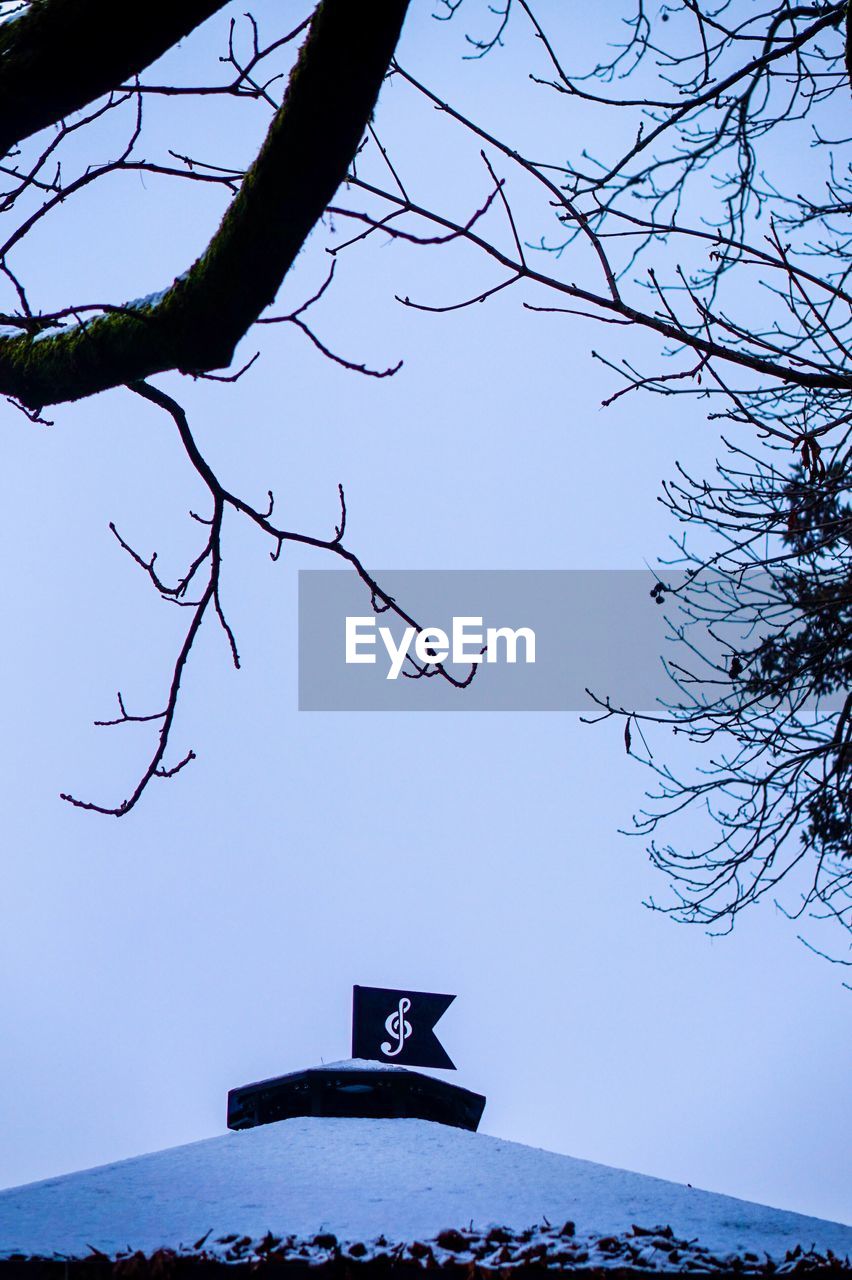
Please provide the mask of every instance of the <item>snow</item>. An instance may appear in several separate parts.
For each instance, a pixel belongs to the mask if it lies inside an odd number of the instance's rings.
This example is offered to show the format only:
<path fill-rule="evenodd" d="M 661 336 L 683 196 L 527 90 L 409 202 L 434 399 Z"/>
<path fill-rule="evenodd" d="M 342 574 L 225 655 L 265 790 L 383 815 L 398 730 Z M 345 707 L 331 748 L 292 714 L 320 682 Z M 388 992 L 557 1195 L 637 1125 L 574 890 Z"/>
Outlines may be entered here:
<path fill-rule="evenodd" d="M 544 1247 L 555 1260 L 572 1250 L 578 1264 L 593 1248 L 595 1265 L 622 1265 L 641 1257 L 647 1266 L 670 1270 L 705 1258 L 702 1247 L 717 1257 L 749 1253 L 762 1264 L 767 1253 L 780 1262 L 795 1247 L 852 1255 L 852 1228 L 422 1120 L 309 1117 L 280 1121 L 0 1193 L 0 1254 L 85 1256 L 92 1247 L 111 1256 L 125 1251 L 200 1246 L 222 1256 L 250 1256 L 268 1231 L 287 1237 L 290 1251 L 317 1261 L 339 1246 L 363 1257 L 385 1252 L 390 1243 L 421 1250 L 423 1241 L 438 1241 L 431 1252 L 439 1262 L 477 1248 L 480 1260 L 509 1265 L 532 1247 Z M 483 1234 L 494 1223 L 510 1230 L 488 1241 Z M 576 1233 L 559 1231 L 568 1220 L 576 1224 Z"/>
<path fill-rule="evenodd" d="M 134 299 L 122 305 L 121 311 L 142 310 L 156 307 L 164 298 L 173 286 L 169 287 L 139 298 Z M 38 342 L 55 337 L 62 334 L 67 334 L 85 327 L 85 322 L 72 324 L 65 324 L 47 327 L 38 331 L 31 340 Z M 119 313 L 117 312 L 105 312 L 96 318 L 101 319 L 106 315 Z M 13 336 L 21 336 L 22 330 L 13 330 Z M 0 336 L 6 336 L 1 331 Z"/>
<path fill-rule="evenodd" d="M 130 301 L 122 305 L 121 311 L 138 310 L 152 308 L 158 305 L 170 290 L 164 289 L 157 292 Z M 86 321 L 68 325 L 53 326 L 40 330 L 34 337 L 32 341 L 36 342 L 80 330 L 86 326 Z M 94 318 L 101 319 L 110 314 L 115 314 L 119 312 L 105 312 Z"/>
<path fill-rule="evenodd" d="M 172 284 L 162 289 L 124 303 L 124 309 L 142 309 L 155 307 L 161 303 L 166 296 L 178 284 L 188 278 L 191 269 L 187 269 L 175 277 Z"/>
<path fill-rule="evenodd" d="M 188 272 L 184 272 L 177 276 L 170 286 L 142 297 L 136 298 L 123 304 L 122 311 L 151 309 L 159 305 L 174 286 L 187 277 Z M 52 338 L 62 334 L 67 334 L 84 327 L 85 322 L 72 324 L 63 324 L 46 327 L 40 330 L 33 336 L 32 341 L 37 342 Z M 0 339 L 25 336 L 26 328 L 12 328 L 8 326 L 0 326 Z M 2 13 L 0 15 L 0 25 L 4 25 Z M 104 312 L 105 315 L 116 313 Z"/>
<path fill-rule="evenodd" d="M 141 297 L 129 301 L 124 304 L 124 309 L 140 309 L 156 307 L 162 301 L 173 286 L 173 284 L 168 287 Z"/>
<path fill-rule="evenodd" d="M 307 1070 L 332 1071 L 358 1070 L 407 1072 L 411 1074 L 408 1068 L 391 1063 L 375 1060 L 351 1058 L 328 1063 L 323 1063 L 317 1067 L 311 1068 Z"/>
<path fill-rule="evenodd" d="M 65 334 L 69 332 L 73 329 L 80 328 L 80 325 L 66 326 L 68 325 L 60 325 L 47 327 L 38 331 L 34 336 L 32 342 L 38 342 L 55 337 L 61 334 Z"/>
<path fill-rule="evenodd" d="M 7 27 L 18 20 L 27 13 L 29 6 L 22 3 L 18 8 L 11 8 L 0 13 L 0 26 Z"/>

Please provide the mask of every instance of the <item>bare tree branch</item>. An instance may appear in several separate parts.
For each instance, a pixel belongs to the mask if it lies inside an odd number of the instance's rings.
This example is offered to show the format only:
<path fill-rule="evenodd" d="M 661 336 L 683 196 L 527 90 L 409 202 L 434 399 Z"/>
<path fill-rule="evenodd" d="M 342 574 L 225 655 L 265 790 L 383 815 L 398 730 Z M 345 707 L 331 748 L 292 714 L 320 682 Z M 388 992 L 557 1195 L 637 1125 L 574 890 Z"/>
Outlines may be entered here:
<path fill-rule="evenodd" d="M 115 0 L 40 0 L 27 6 L 21 14 L 0 25 L 0 155 L 4 155 L 16 143 L 75 112 L 145 68 L 222 7 L 226 0 L 149 0 L 125 12 L 117 22 Z"/>
<path fill-rule="evenodd" d="M 345 175 L 372 113 L 405 16 L 408 0 L 377 0 L 366 7 L 354 6 L 347 0 L 324 0 L 318 6 L 281 105 L 274 118 L 260 152 L 204 254 L 162 294 L 56 333 L 0 338 L 0 391 L 33 408 L 74 399 L 171 369 L 195 373 L 229 365 L 237 342 L 274 298 L 284 276 Z"/>

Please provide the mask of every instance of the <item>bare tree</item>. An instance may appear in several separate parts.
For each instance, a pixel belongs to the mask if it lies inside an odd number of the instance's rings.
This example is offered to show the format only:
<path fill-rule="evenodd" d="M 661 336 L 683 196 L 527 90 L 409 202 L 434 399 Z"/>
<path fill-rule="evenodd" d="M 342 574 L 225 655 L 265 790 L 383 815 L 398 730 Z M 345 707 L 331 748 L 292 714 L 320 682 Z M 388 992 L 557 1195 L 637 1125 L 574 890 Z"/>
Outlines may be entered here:
<path fill-rule="evenodd" d="M 675 588 L 663 569 L 654 596 L 683 610 L 673 625 L 696 662 L 671 665 L 680 690 L 655 719 L 720 748 L 713 772 L 678 782 L 652 752 L 633 710 L 603 703 L 603 716 L 623 720 L 626 746 L 656 770 L 662 783 L 659 805 L 640 816 L 640 829 L 655 828 L 665 813 L 709 805 L 721 827 L 701 850 L 650 849 L 653 859 L 674 877 L 679 917 L 724 925 L 790 873 L 806 875 L 800 908 L 826 911 L 848 923 L 849 797 L 848 490 L 852 323 L 849 140 L 842 125 L 849 95 L 847 3 L 674 0 L 651 12 L 643 0 L 615 15 L 596 62 L 569 66 L 574 7 L 536 10 L 527 0 L 506 0 L 502 9 L 472 0 L 439 0 L 436 18 L 467 24 L 469 58 L 488 57 L 499 75 L 502 44 L 526 45 L 543 115 L 564 119 L 560 153 L 543 156 L 470 115 L 419 79 L 394 56 L 405 0 L 358 6 L 327 0 L 296 27 L 264 42 L 251 18 L 252 53 L 239 57 L 232 23 L 225 80 L 199 86 L 146 83 L 140 73 L 159 53 L 220 5 L 146 6 L 143 32 L 120 51 L 97 43 L 101 3 L 78 5 L 84 75 L 54 69 L 69 4 L 34 0 L 0 27 L 0 95 L 18 101 L 21 70 L 40 57 L 44 67 L 9 113 L 7 146 L 33 134 L 34 153 L 10 152 L 0 169 L 7 184 L 2 210 L 15 225 L 0 247 L 0 266 L 17 301 L 0 341 L 0 390 L 37 418 L 45 406 L 123 384 L 169 415 L 211 498 L 198 555 L 175 585 L 117 535 L 162 596 L 191 612 L 163 710 L 137 718 L 120 703 L 118 722 L 139 718 L 160 722 L 157 750 L 128 800 L 100 811 L 128 813 L 152 778 L 178 770 L 165 756 L 184 666 L 204 616 L 217 615 L 239 660 L 218 592 L 222 513 L 230 506 L 268 533 L 275 554 L 287 539 L 324 548 L 354 565 L 379 608 L 397 608 L 343 543 L 345 504 L 335 533 L 323 540 L 277 526 L 272 514 L 227 491 L 199 451 L 181 406 L 146 380 L 161 370 L 222 378 L 240 337 L 255 323 L 293 323 L 327 355 L 368 376 L 391 376 L 397 367 L 370 369 L 329 350 L 310 323 L 312 299 L 285 316 L 265 314 L 307 234 L 326 210 L 347 233 L 331 246 L 332 263 L 376 235 L 435 254 L 451 242 L 494 270 L 488 286 L 456 297 L 445 279 L 430 297 L 399 296 L 400 305 L 437 313 L 477 306 L 508 290 L 530 311 L 587 317 L 657 338 L 660 360 L 646 367 L 611 351 L 598 355 L 620 381 L 607 403 L 641 391 L 706 401 L 710 419 L 724 421 L 733 452 L 713 481 L 677 477 L 663 493 L 674 517 L 722 542 L 677 545 L 687 584 Z M 14 268 L 16 246 L 62 203 L 115 169 L 152 169 L 177 181 L 215 183 L 234 196 L 206 251 L 171 286 L 137 303 L 78 301 L 52 314 L 38 314 Z M 183 156 L 143 158 L 144 103 L 154 94 L 251 97 L 271 118 L 263 148 L 246 173 Z M 421 174 L 414 156 L 392 154 L 370 119 L 382 79 L 388 71 L 402 91 L 434 108 L 435 148 L 447 140 L 467 155 L 480 192 L 464 217 L 450 212 Z M 67 177 L 55 162 L 66 138 L 107 112 L 132 112 L 126 145 L 114 160 Z M 281 65 L 300 37 L 304 42 L 280 102 Z M 791 178 L 789 154 L 809 158 L 805 193 L 801 169 Z M 57 123 L 47 144 L 35 132 Z"/>
<path fill-rule="evenodd" d="M 247 173 L 202 173 L 185 160 L 179 176 L 223 183 L 237 189 L 221 223 L 202 255 L 167 288 L 135 304 L 108 308 L 78 304 L 54 316 L 28 316 L 25 293 L 19 298 L 24 312 L 19 336 L 6 335 L 0 345 L 0 389 L 32 411 L 170 370 L 197 373 L 229 365 L 237 342 L 274 298 L 282 279 L 346 174 L 372 112 L 408 6 L 401 0 L 386 0 L 363 13 L 333 2 L 317 5 L 281 105 L 275 104 L 264 144 Z M 168 167 L 134 158 L 141 135 L 145 86 L 116 87 L 125 74 L 144 65 L 181 35 L 180 23 L 170 22 L 165 38 L 136 45 L 117 66 L 111 45 L 91 53 L 93 97 L 102 93 L 106 83 L 116 90 L 98 110 L 114 110 L 126 95 L 136 102 L 136 120 L 125 150 L 111 165 L 91 168 L 70 183 L 60 177 L 45 181 L 43 175 L 63 138 L 62 129 L 25 172 L 13 162 L 7 206 L 38 185 L 46 191 L 43 204 L 4 241 L 0 253 L 4 261 L 37 221 L 108 171 L 139 168 L 168 172 Z M 32 45 L 40 52 L 61 42 L 70 5 L 47 3 L 30 5 L 6 24 L 6 58 L 12 67 L 27 62 Z M 305 24 L 263 49 L 257 46 L 248 66 L 235 66 L 236 77 L 226 91 L 272 97 L 255 77 L 266 57 L 301 33 Z M 42 110 L 36 128 L 90 99 L 77 84 L 74 94 L 58 95 L 51 111 Z M 187 30 L 219 5 L 174 5 Z M 33 112 L 22 112 L 24 136 L 33 130 Z"/>
<path fill-rule="evenodd" d="M 604 719 L 621 718 L 627 749 L 655 770 L 660 784 L 636 822 L 641 834 L 682 812 L 711 812 L 715 826 L 704 846 L 650 845 L 650 857 L 673 878 L 675 917 L 729 929 L 740 910 L 790 879 L 796 914 L 828 915 L 852 928 L 850 759 L 849 454 L 852 325 L 849 138 L 843 124 L 850 94 L 847 4 L 680 0 L 651 11 L 642 1 L 621 18 L 623 37 L 592 67 L 572 69 L 565 58 L 576 13 L 551 14 L 551 31 L 528 0 L 507 0 L 484 37 L 473 29 L 486 18 L 469 4 L 445 3 L 443 17 L 468 21 L 470 57 L 497 57 L 504 41 L 529 41 L 531 76 L 544 94 L 542 110 L 563 112 L 563 137 L 575 140 L 571 157 L 538 158 L 445 101 L 395 60 L 394 72 L 469 143 L 471 164 L 481 164 L 484 203 L 467 223 L 446 216 L 435 201 L 396 179 L 384 185 L 351 179 L 363 202 L 339 209 L 363 229 L 425 246 L 459 238 L 494 265 L 493 283 L 472 297 L 400 298 L 402 304 L 440 312 L 481 304 L 509 289 L 531 310 L 581 316 L 660 335 L 663 361 L 649 368 L 613 354 L 598 355 L 622 382 L 605 404 L 639 391 L 706 400 L 710 419 L 728 423 L 730 457 L 712 482 L 679 475 L 662 495 L 676 519 L 701 532 L 697 551 L 679 537 L 674 558 L 687 573 L 678 586 L 663 567 L 653 596 L 675 609 L 671 626 L 684 651 L 671 665 L 673 697 L 657 716 L 640 717 L 597 692 Z M 687 734 L 696 746 L 696 774 L 678 779 L 650 745 L 648 728 L 654 723 Z"/>
<path fill-rule="evenodd" d="M 294 324 L 326 357 L 364 376 L 389 378 L 400 366 L 374 370 L 332 351 L 312 329 L 307 313 L 333 282 L 334 262 L 321 289 L 288 315 L 267 314 L 281 282 L 348 171 L 370 121 L 406 12 L 408 0 L 380 0 L 363 11 L 344 0 L 324 0 L 298 25 L 263 44 L 255 19 L 247 17 L 252 49 L 247 59 L 237 54 L 236 19 L 230 21 L 225 82 L 197 86 L 141 84 L 137 73 L 224 4 L 191 0 L 147 5 L 118 41 L 104 0 L 34 0 L 6 5 L 0 27 L 0 101 L 5 106 L 2 211 L 12 225 L 0 248 L 0 270 L 18 306 L 0 316 L 0 392 L 37 423 L 46 407 L 123 386 L 170 416 L 189 461 L 209 492 L 209 511 L 190 514 L 204 530 L 197 553 L 176 583 L 161 578 L 155 556 L 142 557 L 111 523 L 113 534 L 163 599 L 187 611 L 188 621 L 159 710 L 131 713 L 119 692 L 117 717 L 96 724 L 150 723 L 158 728 L 154 748 L 129 795 L 115 805 L 64 794 L 62 798 L 77 807 L 115 816 L 129 814 L 154 778 L 172 778 L 195 757 L 191 750 L 175 762 L 166 761 L 185 666 L 204 619 L 214 616 L 227 638 L 234 666 L 240 663 L 235 635 L 224 614 L 220 592 L 222 524 L 226 508 L 242 514 L 270 537 L 274 561 L 288 541 L 326 550 L 352 567 L 364 583 L 373 607 L 420 629 L 409 613 L 383 590 L 345 543 L 346 509 L 343 487 L 339 487 L 340 518 L 331 536 L 320 537 L 282 527 L 273 519 L 273 493 L 262 511 L 225 487 L 199 449 L 181 404 L 146 380 L 164 370 L 227 382 L 240 379 L 257 357 L 232 374 L 211 373 L 229 365 L 238 342 L 253 324 Z M 26 283 L 13 266 L 16 250 L 39 224 L 80 192 L 115 172 L 148 172 L 180 181 L 216 184 L 233 196 L 207 248 L 170 286 L 124 304 L 79 299 L 49 314 L 32 307 Z M 149 95 L 250 98 L 266 111 L 271 121 L 257 157 L 245 173 L 176 154 L 150 160 L 142 154 L 145 100 Z M 73 134 L 130 108 L 128 137 L 115 158 L 69 177 L 62 167 L 63 146 Z M 269 65 L 301 36 L 303 41 L 280 102 L 274 92 L 285 74 Z M 410 658 L 411 675 L 436 675 L 463 689 L 473 676 L 456 677 L 440 663 L 423 665 Z M 36 134 L 35 151 L 16 145 Z M 56 126 L 47 142 L 36 136 L 50 125 Z"/>

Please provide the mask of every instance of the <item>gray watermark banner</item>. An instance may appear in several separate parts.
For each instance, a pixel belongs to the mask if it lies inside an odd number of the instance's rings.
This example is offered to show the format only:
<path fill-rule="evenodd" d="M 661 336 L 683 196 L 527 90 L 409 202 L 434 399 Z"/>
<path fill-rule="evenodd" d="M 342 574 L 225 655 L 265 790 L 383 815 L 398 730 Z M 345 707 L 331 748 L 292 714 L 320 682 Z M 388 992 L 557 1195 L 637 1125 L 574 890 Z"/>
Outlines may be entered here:
<path fill-rule="evenodd" d="M 426 632 L 422 636 L 389 611 L 374 612 L 368 589 L 354 572 L 314 570 L 299 572 L 299 709 L 309 711 L 593 711 L 595 705 L 586 690 L 635 711 L 654 711 L 678 693 L 664 666 L 661 656 L 677 657 L 666 615 L 652 596 L 656 578 L 651 571 L 591 570 L 474 571 L 462 570 L 377 571 L 372 575 L 386 593 Z M 474 664 L 477 674 L 465 689 L 458 689 L 440 676 L 416 678 L 422 660 L 441 663 L 456 680 L 464 680 Z M 672 587 L 683 581 L 680 574 L 665 575 Z"/>

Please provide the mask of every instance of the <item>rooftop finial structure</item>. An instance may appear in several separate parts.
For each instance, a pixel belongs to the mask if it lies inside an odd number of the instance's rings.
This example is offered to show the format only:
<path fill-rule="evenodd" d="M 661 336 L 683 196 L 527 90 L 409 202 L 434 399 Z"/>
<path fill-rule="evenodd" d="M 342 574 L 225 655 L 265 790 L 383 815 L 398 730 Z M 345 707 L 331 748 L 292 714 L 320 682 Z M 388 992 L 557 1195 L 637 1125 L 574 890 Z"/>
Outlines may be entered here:
<path fill-rule="evenodd" d="M 319 1066 L 242 1086 L 229 1091 L 227 1122 L 230 1129 L 245 1129 L 294 1117 L 313 1116 L 422 1119 L 472 1131 L 476 1131 L 486 1103 L 485 1097 L 454 1084 L 406 1068 L 412 1066 L 456 1069 L 434 1032 L 435 1025 L 454 999 L 454 995 L 354 986 L 353 991 L 352 1060 Z"/>

